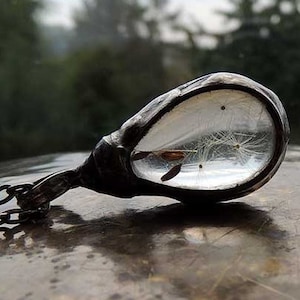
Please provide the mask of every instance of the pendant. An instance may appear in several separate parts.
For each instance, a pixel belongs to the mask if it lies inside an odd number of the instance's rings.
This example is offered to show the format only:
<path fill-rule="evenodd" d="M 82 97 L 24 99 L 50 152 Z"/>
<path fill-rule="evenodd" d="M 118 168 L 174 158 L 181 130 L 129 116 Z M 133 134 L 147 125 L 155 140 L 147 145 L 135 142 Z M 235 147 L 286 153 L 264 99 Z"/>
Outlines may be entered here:
<path fill-rule="evenodd" d="M 214 203 L 240 197 L 256 190 L 270 180 L 280 166 L 286 151 L 289 133 L 289 126 L 286 113 L 279 99 L 272 91 L 248 78 L 237 74 L 227 73 L 214 73 L 196 79 L 178 87 L 156 98 L 135 115 L 123 124 L 120 129 L 102 138 L 86 161 L 75 170 L 70 170 L 57 174 L 53 174 L 34 183 L 29 187 L 4 187 L 9 195 L 0 202 L 8 201 L 15 195 L 22 210 L 29 210 L 41 208 L 68 190 L 80 186 L 99 192 L 125 198 L 141 195 L 156 195 L 170 197 L 189 204 Z"/>

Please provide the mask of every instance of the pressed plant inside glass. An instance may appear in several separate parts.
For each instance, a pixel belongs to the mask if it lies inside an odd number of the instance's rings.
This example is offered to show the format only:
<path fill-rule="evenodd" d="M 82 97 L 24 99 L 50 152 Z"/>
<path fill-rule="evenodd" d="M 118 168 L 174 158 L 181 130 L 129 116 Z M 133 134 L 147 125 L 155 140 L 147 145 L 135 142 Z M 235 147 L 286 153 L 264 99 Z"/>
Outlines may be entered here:
<path fill-rule="evenodd" d="M 193 96 L 177 105 L 167 113 L 162 116 L 149 130 L 136 146 L 131 157 L 131 164 L 134 172 L 138 177 L 166 185 L 188 189 L 210 190 L 232 188 L 252 179 L 267 166 L 274 154 L 276 138 L 275 128 L 272 118 L 264 104 L 252 95 L 243 91 L 228 89 L 220 89 Z"/>
<path fill-rule="evenodd" d="M 11 222 L 11 215 L 17 213 L 27 217 L 47 210 L 49 202 L 61 195 L 69 189 L 81 186 L 103 193 L 125 198 L 141 195 L 155 195 L 171 197 L 185 203 L 192 204 L 203 202 L 215 203 L 247 195 L 265 184 L 275 174 L 284 158 L 288 142 L 289 126 L 285 111 L 278 97 L 270 90 L 258 83 L 244 76 L 230 73 L 216 73 L 203 76 L 180 86 L 154 99 L 134 116 L 128 120 L 116 131 L 106 136 L 102 137 L 85 162 L 77 168 L 50 175 L 33 183 L 13 186 L 7 185 L 0 186 L 0 191 L 6 190 L 8 196 L 0 201 L 0 205 L 5 203 L 16 197 L 21 210 L 13 210 L 0 215 L 0 222 Z"/>

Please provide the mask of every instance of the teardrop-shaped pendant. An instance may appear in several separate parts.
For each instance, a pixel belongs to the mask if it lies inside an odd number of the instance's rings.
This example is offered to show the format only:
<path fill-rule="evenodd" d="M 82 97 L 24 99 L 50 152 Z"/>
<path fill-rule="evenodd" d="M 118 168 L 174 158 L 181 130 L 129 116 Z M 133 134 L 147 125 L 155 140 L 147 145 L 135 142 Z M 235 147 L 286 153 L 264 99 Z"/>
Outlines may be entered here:
<path fill-rule="evenodd" d="M 227 200 L 243 196 L 257 189 L 271 179 L 283 160 L 288 141 L 289 125 L 285 111 L 278 97 L 270 90 L 246 77 L 230 73 L 215 73 L 198 78 L 156 98 L 130 119 L 117 131 L 101 139 L 85 163 L 76 169 L 49 176 L 36 182 L 32 186 L 24 188 L 4 187 L 9 195 L 1 202 L 7 202 L 13 195 L 17 197 L 19 206 L 24 209 L 40 208 L 72 187 L 82 186 L 100 192 L 122 197 L 130 197 L 138 195 L 160 195 L 172 197 L 186 203 L 214 202 Z"/>
<path fill-rule="evenodd" d="M 131 166 L 138 177 L 154 182 L 187 189 L 207 190 L 226 189 L 240 185 L 252 179 L 268 165 L 274 154 L 276 146 L 276 129 L 271 115 L 268 111 L 266 105 L 247 92 L 231 89 L 219 89 L 196 95 L 177 105 L 152 126 L 147 133 L 136 146 L 132 155 Z M 149 154 L 138 161 L 133 158 L 142 153 Z M 173 169 L 180 165 L 180 172 L 172 172 Z M 171 172 L 170 176 L 164 177 Z"/>

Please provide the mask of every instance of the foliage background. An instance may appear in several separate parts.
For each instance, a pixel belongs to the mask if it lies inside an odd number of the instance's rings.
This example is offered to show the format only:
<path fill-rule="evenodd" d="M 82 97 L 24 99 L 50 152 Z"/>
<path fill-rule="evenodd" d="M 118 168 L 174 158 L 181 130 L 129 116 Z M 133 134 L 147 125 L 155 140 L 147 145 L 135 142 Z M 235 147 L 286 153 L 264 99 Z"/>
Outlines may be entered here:
<path fill-rule="evenodd" d="M 0 0 L 0 160 L 61 151 L 74 151 L 91 149 L 103 134 L 107 134 L 119 127 L 122 122 L 156 96 L 167 90 L 193 78 L 210 72 L 227 71 L 244 74 L 269 87 L 277 93 L 287 109 L 292 129 L 292 143 L 299 143 L 300 117 L 300 103 L 298 99 L 298 90 L 300 74 L 300 0 L 230 0 L 230 10 L 217 12 L 236 25 L 225 32 L 208 32 L 204 30 L 199 19 L 193 26 L 180 23 L 180 12 L 168 12 L 166 0 L 85 0 L 83 8 L 74 15 L 76 27 L 70 31 L 64 28 L 44 25 L 35 17 L 44 4 L 42 0 Z M 181 38 L 171 42 L 164 39 L 162 34 L 166 30 Z M 209 46 L 204 41 L 208 38 L 214 43 Z"/>

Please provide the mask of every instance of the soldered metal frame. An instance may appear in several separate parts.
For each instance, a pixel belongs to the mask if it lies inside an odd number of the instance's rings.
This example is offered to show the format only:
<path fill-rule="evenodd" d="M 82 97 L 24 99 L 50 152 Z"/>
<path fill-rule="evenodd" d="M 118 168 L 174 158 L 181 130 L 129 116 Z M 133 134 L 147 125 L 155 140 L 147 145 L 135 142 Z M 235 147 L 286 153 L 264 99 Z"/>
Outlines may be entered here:
<path fill-rule="evenodd" d="M 197 204 L 205 202 L 215 203 L 221 201 L 225 201 L 244 196 L 256 190 L 270 180 L 277 170 L 284 158 L 288 142 L 290 130 L 286 113 L 279 99 L 272 91 L 244 76 L 230 73 L 215 73 L 201 77 L 179 87 L 153 100 L 139 112 L 122 125 L 119 130 L 101 139 L 84 164 L 77 169 L 80 175 L 77 184 L 99 192 L 119 197 L 126 198 L 141 195 L 150 195 L 170 197 L 188 204 Z M 165 185 L 140 178 L 134 173 L 131 164 L 131 155 L 138 143 L 147 133 L 153 125 L 176 106 L 196 95 L 217 90 L 236 90 L 245 92 L 253 96 L 264 104 L 274 123 L 276 136 L 275 148 L 272 158 L 263 170 L 256 176 L 248 181 L 226 189 L 204 190 L 193 190 Z"/>

